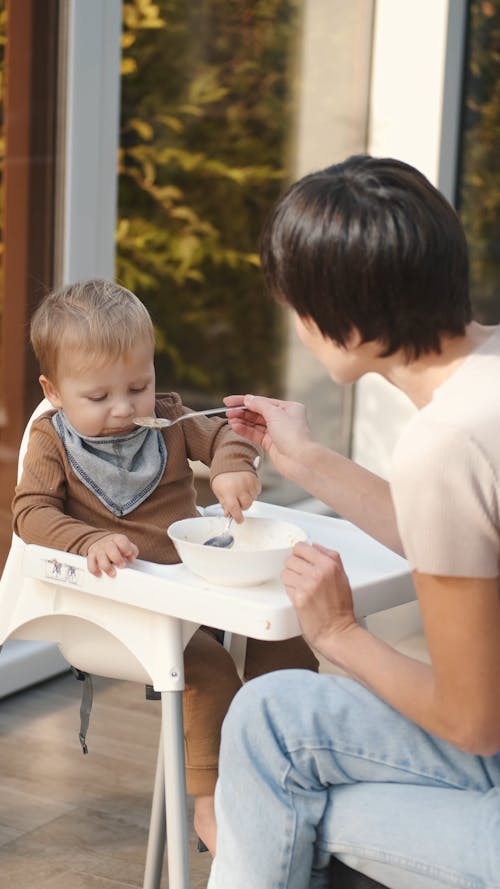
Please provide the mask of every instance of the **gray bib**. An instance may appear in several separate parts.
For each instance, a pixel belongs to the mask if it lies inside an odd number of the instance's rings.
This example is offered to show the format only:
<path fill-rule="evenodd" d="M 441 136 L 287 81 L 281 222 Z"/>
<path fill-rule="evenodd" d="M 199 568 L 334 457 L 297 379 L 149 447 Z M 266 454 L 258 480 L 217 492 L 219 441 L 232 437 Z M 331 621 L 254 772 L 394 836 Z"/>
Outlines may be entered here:
<path fill-rule="evenodd" d="M 144 501 L 157 487 L 164 473 L 167 461 L 167 449 L 160 430 L 139 428 L 125 435 L 100 437 L 82 436 L 70 423 L 61 408 L 53 415 L 52 422 L 63 444 L 73 471 L 86 487 L 115 515 L 119 517 L 128 514 Z"/>

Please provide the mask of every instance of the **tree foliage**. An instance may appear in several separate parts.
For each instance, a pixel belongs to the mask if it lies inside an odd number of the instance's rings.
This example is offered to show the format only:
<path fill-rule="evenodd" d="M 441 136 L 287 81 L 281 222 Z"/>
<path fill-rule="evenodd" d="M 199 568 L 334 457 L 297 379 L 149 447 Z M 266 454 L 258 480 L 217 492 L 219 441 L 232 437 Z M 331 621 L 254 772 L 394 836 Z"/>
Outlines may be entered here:
<path fill-rule="evenodd" d="M 500 0 L 472 0 L 469 10 L 468 47 L 468 59 L 465 82 L 465 101 L 463 119 L 463 134 L 461 184 L 459 199 L 459 210 L 466 232 L 470 249 L 472 296 L 477 319 L 487 323 L 498 322 L 500 318 L 500 294 L 499 290 L 500 268 Z"/>
<path fill-rule="evenodd" d="M 157 331 L 159 381 L 164 387 L 178 388 L 193 401 L 231 391 L 277 389 L 282 362 L 280 314 L 264 290 L 259 268 L 258 243 L 262 223 L 288 177 L 287 156 L 293 117 L 293 67 L 298 29 L 299 0 L 134 0 L 123 5 L 122 111 L 119 165 L 119 217 L 117 229 L 117 277 L 144 300 L 152 314 Z"/>

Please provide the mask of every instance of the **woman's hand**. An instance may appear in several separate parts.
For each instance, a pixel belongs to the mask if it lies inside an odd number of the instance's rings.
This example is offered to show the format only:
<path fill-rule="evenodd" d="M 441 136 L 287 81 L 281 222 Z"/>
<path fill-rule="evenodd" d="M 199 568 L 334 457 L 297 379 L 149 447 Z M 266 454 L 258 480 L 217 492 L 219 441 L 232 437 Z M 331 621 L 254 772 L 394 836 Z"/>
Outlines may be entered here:
<path fill-rule="evenodd" d="M 245 437 L 265 450 L 280 473 L 286 476 L 290 473 L 290 464 L 300 463 L 300 455 L 306 443 L 312 441 L 311 432 L 307 420 L 305 407 L 301 403 L 282 401 L 261 396 L 245 395 L 235 395 L 224 398 L 225 403 L 229 408 L 244 404 L 248 410 L 227 413 L 228 420 L 234 432 Z"/>
<path fill-rule="evenodd" d="M 281 579 L 297 613 L 305 637 L 312 646 L 331 660 L 335 647 L 335 637 L 345 633 L 358 626 L 354 616 L 351 588 L 339 554 L 318 544 L 297 543 L 287 560 L 281 575 Z"/>
<path fill-rule="evenodd" d="M 128 536 L 121 534 L 109 534 L 92 544 L 89 548 L 87 555 L 87 567 L 90 573 L 98 577 L 104 572 L 111 577 L 116 576 L 116 567 L 123 568 L 137 557 L 139 552 L 137 546 L 129 540 Z"/>

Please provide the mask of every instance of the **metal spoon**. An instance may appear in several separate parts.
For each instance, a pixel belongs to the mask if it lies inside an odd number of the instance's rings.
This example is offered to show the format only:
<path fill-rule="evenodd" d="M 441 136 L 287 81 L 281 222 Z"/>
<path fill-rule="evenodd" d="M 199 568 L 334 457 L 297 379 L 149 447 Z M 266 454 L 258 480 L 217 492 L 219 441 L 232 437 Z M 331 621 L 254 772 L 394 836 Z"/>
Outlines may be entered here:
<path fill-rule="evenodd" d="M 241 405 L 234 407 L 228 407 L 224 406 L 205 410 L 189 412 L 178 417 L 173 420 L 149 416 L 147 417 L 138 417 L 133 420 L 135 425 L 148 428 L 159 429 L 169 427 L 189 418 L 202 415 L 206 416 L 219 413 L 224 413 L 230 410 L 244 410 L 245 406 Z"/>
<path fill-rule="evenodd" d="M 230 516 L 223 530 L 220 534 L 210 538 L 204 542 L 204 546 L 209 546 L 221 548 L 231 548 L 234 542 L 234 537 L 229 533 L 229 529 L 233 520 L 233 516 Z"/>

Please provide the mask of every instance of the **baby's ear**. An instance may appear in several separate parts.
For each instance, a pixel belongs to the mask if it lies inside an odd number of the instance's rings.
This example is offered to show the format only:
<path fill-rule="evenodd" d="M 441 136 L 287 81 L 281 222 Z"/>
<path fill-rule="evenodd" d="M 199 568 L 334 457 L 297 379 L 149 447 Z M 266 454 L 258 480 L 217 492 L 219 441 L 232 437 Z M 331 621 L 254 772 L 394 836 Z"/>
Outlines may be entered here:
<path fill-rule="evenodd" d="M 39 375 L 39 382 L 43 391 L 45 398 L 49 400 L 53 407 L 60 408 L 62 405 L 59 393 L 55 385 L 44 375 Z"/>

